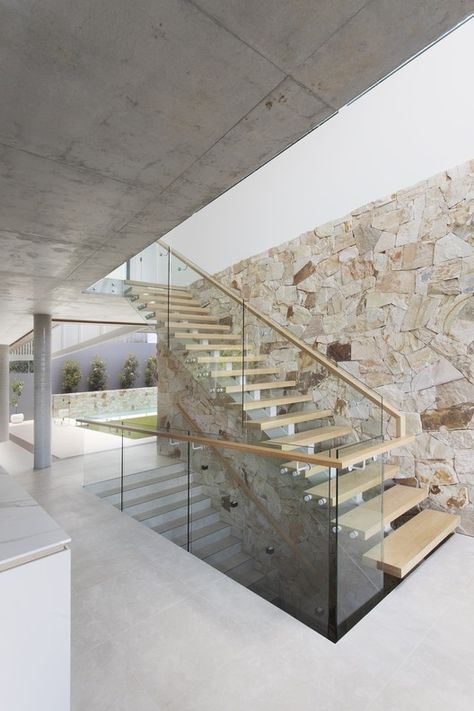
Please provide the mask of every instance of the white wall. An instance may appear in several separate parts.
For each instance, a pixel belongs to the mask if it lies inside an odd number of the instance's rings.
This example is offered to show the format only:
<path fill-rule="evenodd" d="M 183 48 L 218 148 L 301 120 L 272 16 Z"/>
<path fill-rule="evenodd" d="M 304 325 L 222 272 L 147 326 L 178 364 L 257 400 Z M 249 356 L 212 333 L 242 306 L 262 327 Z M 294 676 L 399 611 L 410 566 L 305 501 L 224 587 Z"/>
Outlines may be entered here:
<path fill-rule="evenodd" d="M 474 157 L 474 20 L 470 20 L 289 149 L 168 234 L 166 241 L 201 266 L 212 273 L 244 258 L 275 246 L 323 223 L 344 215 L 356 208 Z"/>

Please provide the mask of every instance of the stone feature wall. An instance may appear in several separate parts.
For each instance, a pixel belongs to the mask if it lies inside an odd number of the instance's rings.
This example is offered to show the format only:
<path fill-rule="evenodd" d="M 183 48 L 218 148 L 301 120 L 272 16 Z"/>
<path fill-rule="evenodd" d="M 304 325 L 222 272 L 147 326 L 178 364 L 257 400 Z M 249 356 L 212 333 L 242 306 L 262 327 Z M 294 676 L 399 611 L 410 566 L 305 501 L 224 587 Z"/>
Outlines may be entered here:
<path fill-rule="evenodd" d="M 405 477 L 416 476 L 421 484 L 429 487 L 429 505 L 462 514 L 462 531 L 474 534 L 474 160 L 388 197 L 369 204 L 340 219 L 332 221 L 264 253 L 246 259 L 218 274 L 216 278 L 239 291 L 243 298 L 336 361 L 406 414 L 408 433 L 417 435 L 415 443 L 396 453 Z"/>
<path fill-rule="evenodd" d="M 146 388 L 140 388 L 71 393 L 67 394 L 53 394 L 53 417 L 62 417 L 67 410 L 67 417 L 73 418 L 86 417 L 106 417 L 124 413 L 138 413 L 146 411 L 156 411 L 157 405 L 157 387 L 150 387 Z"/>

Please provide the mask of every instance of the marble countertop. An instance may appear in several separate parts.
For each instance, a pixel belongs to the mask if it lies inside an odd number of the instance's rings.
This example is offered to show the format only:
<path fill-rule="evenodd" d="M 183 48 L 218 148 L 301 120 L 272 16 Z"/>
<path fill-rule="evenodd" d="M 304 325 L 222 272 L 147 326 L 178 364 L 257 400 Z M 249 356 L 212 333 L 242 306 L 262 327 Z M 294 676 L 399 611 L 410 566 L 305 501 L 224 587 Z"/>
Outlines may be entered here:
<path fill-rule="evenodd" d="M 0 469 L 0 571 L 16 566 L 54 552 L 69 543 L 71 539 L 68 535 L 14 479 Z"/>

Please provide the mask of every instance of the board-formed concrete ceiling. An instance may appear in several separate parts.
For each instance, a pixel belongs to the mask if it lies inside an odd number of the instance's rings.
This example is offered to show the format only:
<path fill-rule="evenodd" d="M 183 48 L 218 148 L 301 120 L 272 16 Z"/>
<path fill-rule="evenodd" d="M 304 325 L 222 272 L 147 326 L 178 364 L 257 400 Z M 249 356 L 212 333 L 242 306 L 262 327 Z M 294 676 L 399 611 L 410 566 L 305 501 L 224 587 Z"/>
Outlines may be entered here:
<path fill-rule="evenodd" d="M 34 312 L 50 312 L 54 317 L 114 321 L 139 319 L 122 299 L 82 294 L 82 290 L 228 189 L 473 12 L 474 0 L 167 0 L 0 0 L 0 343 L 12 342 L 31 327 Z"/>

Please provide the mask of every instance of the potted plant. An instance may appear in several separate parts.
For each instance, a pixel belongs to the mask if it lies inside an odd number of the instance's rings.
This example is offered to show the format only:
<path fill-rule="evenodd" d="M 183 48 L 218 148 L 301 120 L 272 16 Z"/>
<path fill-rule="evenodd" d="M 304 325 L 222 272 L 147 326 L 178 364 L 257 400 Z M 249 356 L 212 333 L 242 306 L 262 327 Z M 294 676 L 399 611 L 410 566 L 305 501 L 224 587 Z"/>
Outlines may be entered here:
<path fill-rule="evenodd" d="M 23 422 L 24 418 L 24 413 L 18 413 L 18 408 L 19 402 L 23 392 L 24 382 L 20 380 L 16 380 L 11 384 L 11 389 L 13 394 L 11 400 L 11 404 L 15 409 L 15 413 L 11 415 L 10 420 L 14 424 Z"/>
<path fill-rule="evenodd" d="M 157 358 L 155 355 L 149 357 L 146 362 L 145 373 L 145 387 L 151 387 L 156 386 L 158 382 L 158 375 Z"/>
<path fill-rule="evenodd" d="M 106 367 L 105 363 L 100 356 L 96 355 L 92 360 L 88 378 L 88 385 L 89 391 L 102 391 L 106 389 L 107 377 Z"/>

